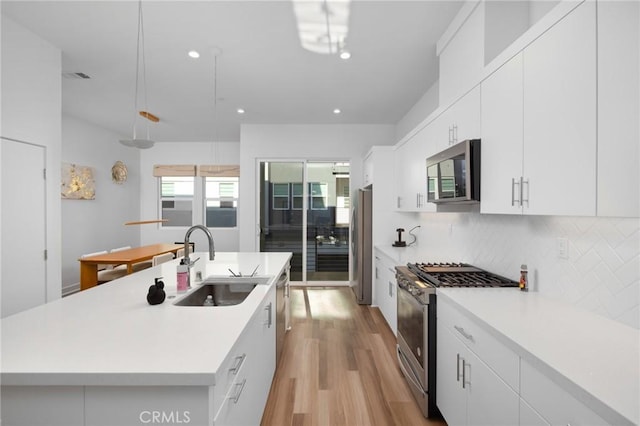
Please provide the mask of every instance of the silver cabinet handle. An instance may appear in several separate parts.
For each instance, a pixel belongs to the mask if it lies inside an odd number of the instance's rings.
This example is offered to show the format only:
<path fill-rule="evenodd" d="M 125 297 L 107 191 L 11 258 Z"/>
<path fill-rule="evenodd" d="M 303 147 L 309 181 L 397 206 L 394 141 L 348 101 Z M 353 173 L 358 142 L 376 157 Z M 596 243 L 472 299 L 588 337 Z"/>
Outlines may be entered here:
<path fill-rule="evenodd" d="M 379 274 L 377 266 L 375 269 L 375 279 L 378 279 L 379 278 Z"/>
<path fill-rule="evenodd" d="M 272 325 L 272 304 L 271 302 L 264 308 L 268 313 L 267 321 L 265 323 L 269 329 Z"/>
<path fill-rule="evenodd" d="M 517 180 L 514 178 L 512 178 L 512 206 L 520 206 L 522 205 L 521 201 L 522 197 L 521 185 L 522 179 L 521 177 Z M 518 196 L 520 198 L 514 198 L 516 193 L 515 189 L 516 185 L 518 188 L 518 192 L 517 190 Z"/>
<path fill-rule="evenodd" d="M 460 370 L 459 366 L 460 364 L 460 360 L 461 358 L 459 353 L 457 353 L 456 370 L 456 381 L 460 382 Z"/>
<path fill-rule="evenodd" d="M 527 204 L 527 208 L 529 205 L 529 188 L 530 190 L 529 179 L 525 180 L 521 177 L 521 205 L 522 205 L 526 202 Z M 526 196 L 526 200 L 524 197 L 524 187 L 525 183 L 527 187 Z"/>
<path fill-rule="evenodd" d="M 467 339 L 471 341 L 473 341 L 473 336 L 465 332 L 464 328 L 458 326 L 454 326 L 455 329 Z"/>
<path fill-rule="evenodd" d="M 242 379 L 244 380 L 240 383 L 235 383 L 236 389 L 236 393 L 232 396 L 228 398 L 233 400 L 234 404 L 237 403 L 242 393 L 246 383 L 246 379 Z"/>
<path fill-rule="evenodd" d="M 400 209 L 401 207 L 401 198 L 399 195 L 397 198 L 397 208 Z"/>
<path fill-rule="evenodd" d="M 458 128 L 457 124 L 454 124 L 453 127 L 453 138 L 452 143 L 456 143 L 458 140 Z"/>
<path fill-rule="evenodd" d="M 392 297 L 393 297 L 393 293 L 394 283 L 393 283 L 390 281 L 388 282 L 389 286 L 389 296 Z"/>
<path fill-rule="evenodd" d="M 229 370 L 231 372 L 235 375 L 238 372 L 246 357 L 246 353 L 241 354 L 243 355 L 237 356 L 235 357 L 235 361 L 236 360 L 234 364 Z"/>
<path fill-rule="evenodd" d="M 462 359 L 462 388 L 465 389 L 466 387 L 466 383 L 465 366 L 465 361 L 463 357 Z"/>

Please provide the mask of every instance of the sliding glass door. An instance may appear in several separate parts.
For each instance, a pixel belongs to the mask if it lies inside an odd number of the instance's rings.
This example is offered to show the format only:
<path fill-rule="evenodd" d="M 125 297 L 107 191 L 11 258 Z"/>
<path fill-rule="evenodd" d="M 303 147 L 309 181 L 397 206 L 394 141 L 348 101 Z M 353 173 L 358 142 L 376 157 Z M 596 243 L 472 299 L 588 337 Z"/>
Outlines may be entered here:
<path fill-rule="evenodd" d="M 305 282 L 322 282 L 349 281 L 349 234 L 350 218 L 349 163 L 326 161 L 320 162 L 298 161 L 284 161 L 274 162 L 262 161 L 260 165 L 260 251 L 293 252 L 291 280 Z"/>

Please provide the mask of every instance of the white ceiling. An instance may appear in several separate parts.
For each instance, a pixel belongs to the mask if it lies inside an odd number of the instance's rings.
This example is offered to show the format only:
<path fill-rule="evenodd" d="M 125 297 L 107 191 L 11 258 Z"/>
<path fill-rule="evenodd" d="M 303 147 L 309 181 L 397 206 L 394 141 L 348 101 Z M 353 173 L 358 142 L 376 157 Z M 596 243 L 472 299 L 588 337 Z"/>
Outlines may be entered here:
<path fill-rule="evenodd" d="M 354 1 L 351 5 L 349 34 L 346 43 L 353 56 L 349 61 L 307 51 L 300 46 L 292 3 L 288 1 L 145 1 L 143 7 L 146 54 L 148 110 L 160 118 L 160 123 L 151 125 L 151 139 L 158 141 L 236 141 L 240 139 L 240 123 L 311 124 L 354 123 L 396 124 L 438 78 L 438 63 L 434 45 L 463 2 L 459 1 Z M 126 138 L 131 136 L 133 123 L 138 5 L 137 1 L 2 1 L 2 13 L 62 49 L 63 72 L 83 72 L 92 79 L 63 79 L 63 112 L 103 126 Z M 217 106 L 214 114 L 214 47 L 223 50 L 218 57 Z M 186 56 L 189 49 L 199 50 L 202 56 L 197 61 Z M 235 112 L 240 106 L 247 111 L 242 117 Z M 333 115 L 333 108 L 341 108 L 343 114 Z M 144 123 L 139 123 L 138 134 L 144 133 Z"/>

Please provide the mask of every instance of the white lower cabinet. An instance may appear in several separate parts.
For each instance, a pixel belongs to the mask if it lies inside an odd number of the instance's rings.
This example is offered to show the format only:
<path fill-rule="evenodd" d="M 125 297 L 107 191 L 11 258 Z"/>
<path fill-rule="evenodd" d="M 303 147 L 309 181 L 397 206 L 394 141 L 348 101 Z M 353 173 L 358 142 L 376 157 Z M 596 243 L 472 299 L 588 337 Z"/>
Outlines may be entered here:
<path fill-rule="evenodd" d="M 226 426 L 259 425 L 261 420 L 275 369 L 275 285 L 263 303 L 249 327 L 244 333 L 233 351 L 231 369 L 233 380 L 228 384 L 224 399 L 219 407 L 215 406 L 213 410 L 217 410 L 213 424 Z"/>
<path fill-rule="evenodd" d="M 519 418 L 519 395 L 504 380 L 467 345 L 467 341 L 486 345 L 483 341 L 483 335 L 469 330 L 467 323 L 468 319 L 451 307 L 445 300 L 438 299 L 436 399 L 438 407 L 449 425 L 517 425 Z M 498 346 L 498 351 L 504 350 L 503 346 Z M 500 345 L 496 342 L 490 342 L 491 345 Z M 441 311 L 446 317 L 442 318 Z M 517 361 L 517 356 L 512 354 Z"/>
<path fill-rule="evenodd" d="M 374 280 L 375 289 L 374 287 L 375 301 L 394 334 L 397 335 L 397 287 L 395 275 L 395 264 L 380 251 L 375 249 L 374 268 L 375 271 Z"/>
<path fill-rule="evenodd" d="M 626 421 L 607 421 L 578 396 L 585 394 L 582 390 L 552 379 L 553 372 L 546 373 L 537 364 L 527 361 L 531 355 L 521 356 L 503 344 L 497 332 L 487 325 L 482 325 L 477 317 L 440 295 L 437 304 L 437 356 L 436 393 L 437 405 L 448 425 L 510 425 L 533 426 L 556 425 L 590 425 L 627 424 Z"/>
<path fill-rule="evenodd" d="M 80 426 L 84 425 L 84 388 L 80 386 L 3 386 L 1 394 L 1 424 L 16 426 Z"/>
<path fill-rule="evenodd" d="M 549 424 L 572 425 L 608 425 L 606 421 L 574 396 L 555 383 L 548 377 L 522 358 L 521 363 L 521 383 L 520 396 L 525 401 Z"/>
<path fill-rule="evenodd" d="M 542 416 L 530 406 L 527 402 L 520 398 L 520 408 L 519 425 L 524 426 L 549 426 L 549 423 L 542 418 Z"/>

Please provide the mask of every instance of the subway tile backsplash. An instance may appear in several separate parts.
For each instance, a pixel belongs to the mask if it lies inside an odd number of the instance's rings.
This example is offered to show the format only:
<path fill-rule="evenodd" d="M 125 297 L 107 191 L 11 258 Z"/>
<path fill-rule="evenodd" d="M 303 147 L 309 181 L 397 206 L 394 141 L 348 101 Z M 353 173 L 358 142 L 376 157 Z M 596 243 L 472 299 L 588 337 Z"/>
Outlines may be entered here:
<path fill-rule="evenodd" d="M 527 264 L 532 290 L 559 299 L 633 327 L 640 328 L 640 219 L 539 216 L 483 215 L 475 213 L 440 213 L 420 213 L 419 218 L 418 250 L 425 261 L 463 261 L 513 279 L 518 279 L 520 264 Z M 558 238 L 567 238 L 567 258 L 559 256 Z"/>

